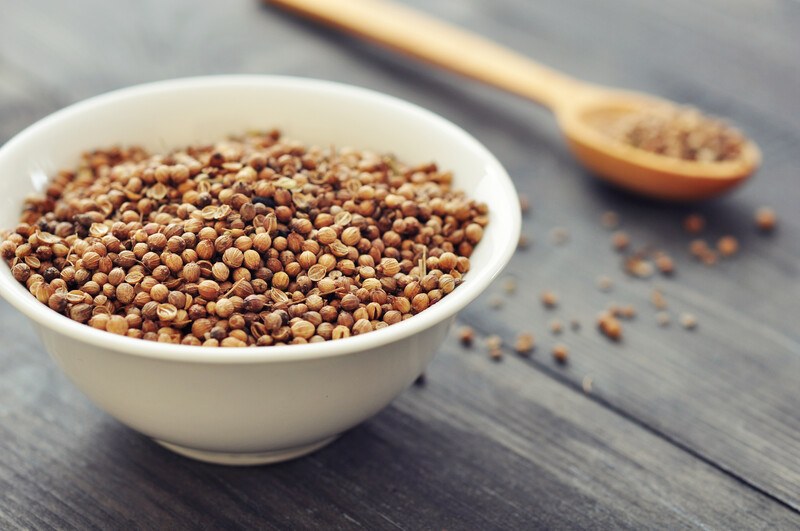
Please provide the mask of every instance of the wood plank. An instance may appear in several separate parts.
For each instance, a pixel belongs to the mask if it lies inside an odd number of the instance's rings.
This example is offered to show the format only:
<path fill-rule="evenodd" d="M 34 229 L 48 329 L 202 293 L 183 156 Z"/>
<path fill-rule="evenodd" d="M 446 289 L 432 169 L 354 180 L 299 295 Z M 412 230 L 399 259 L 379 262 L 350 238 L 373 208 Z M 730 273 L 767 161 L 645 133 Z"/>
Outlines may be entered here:
<path fill-rule="evenodd" d="M 452 336 L 428 372 L 429 384 L 408 390 L 393 406 L 320 452 L 305 459 L 270 467 L 239 469 L 200 464 L 172 454 L 100 413 L 65 380 L 41 349 L 32 331 L 18 322 L 7 304 L 0 304 L 0 334 L 11 346 L 0 353 L 0 527 L 67 528 L 119 527 L 164 528 L 395 528 L 499 529 L 540 527 L 619 528 L 789 528 L 800 523 L 800 516 L 640 428 L 511 356 L 499 364 L 490 361 L 481 349 L 463 350 Z"/>
<path fill-rule="evenodd" d="M 483 507 L 486 526 L 521 523 L 531 500 L 513 497 L 518 490 L 561 510 L 571 503 L 608 525 L 644 525 L 649 515 L 633 498 L 623 510 L 600 493 L 586 494 L 573 482 L 588 475 L 590 484 L 606 487 L 590 464 L 621 467 L 609 456 L 574 462 L 570 471 L 539 463 L 514 433 L 601 442 L 609 435 L 591 418 L 606 419 L 637 443 L 679 456 L 668 440 L 712 465 L 681 457 L 730 491 L 720 507 L 738 505 L 740 495 L 755 513 L 784 514 L 746 488 L 760 489 L 798 511 L 800 501 L 800 418 L 797 414 L 800 362 L 798 258 L 800 251 L 796 154 L 800 145 L 800 71 L 794 61 L 800 51 L 800 5 L 794 2 L 617 0 L 599 3 L 589 0 L 407 2 L 482 33 L 566 71 L 594 81 L 646 90 L 700 106 L 740 123 L 764 146 L 765 166 L 754 182 L 728 198 L 698 206 L 711 222 L 711 236 L 735 233 L 744 249 L 739 257 L 712 269 L 689 262 L 679 220 L 690 209 L 640 201 L 596 183 L 570 160 L 550 116 L 528 103 L 308 25 L 247 0 L 210 4 L 146 1 L 127 11 L 99 0 L 78 5 L 34 0 L 0 5 L 0 141 L 65 104 L 120 86 L 174 76 L 235 72 L 300 74 L 376 88 L 422 104 L 466 127 L 496 153 L 535 206 L 524 227 L 538 240 L 533 249 L 516 257 L 508 271 L 525 284 L 500 312 L 486 311 L 486 297 L 463 314 L 469 323 L 510 340 L 520 328 L 536 331 L 543 351 L 507 378 L 528 378 L 545 392 L 526 398 L 523 389 L 489 390 L 498 374 L 463 358 L 438 363 L 426 393 L 411 392 L 392 409 L 352 434 L 361 444 L 340 443 L 308 460 L 263 472 L 214 472 L 166 454 L 100 416 L 65 384 L 20 325 L 19 316 L 2 305 L 3 339 L 16 346 L 0 349 L 3 374 L 0 407 L 5 452 L 0 464 L 4 485 L 0 515 L 28 528 L 57 523 L 59 515 L 76 527 L 110 518 L 118 523 L 172 521 L 203 525 L 202 505 L 222 496 L 229 524 L 262 520 L 283 527 L 290 516 L 300 523 L 328 522 L 379 527 L 417 507 L 450 528 L 468 523 L 461 511 Z M 597 218 L 606 209 L 618 210 L 635 241 L 659 245 L 680 258 L 678 278 L 662 282 L 673 311 L 694 311 L 701 323 L 696 333 L 656 328 L 647 301 L 653 282 L 625 280 Z M 557 289 L 564 300 L 558 316 L 581 318 L 583 331 L 563 337 L 574 353 L 566 370 L 554 369 L 545 352 L 552 342 L 544 328 L 551 316 L 534 302 L 543 288 Z M 590 328 L 594 314 L 612 299 L 637 305 L 641 313 L 619 346 L 610 345 Z M 340 478 L 324 474 L 345 457 L 351 466 L 350 489 L 364 481 L 390 509 L 374 514 L 356 496 L 311 504 L 322 482 L 333 493 Z M 434 395 L 426 407 L 463 398 L 464 390 L 449 375 L 468 376 L 478 374 L 481 401 L 448 419 L 420 410 L 411 397 Z M 632 475 L 648 484 L 660 483 L 665 499 L 652 518 L 666 517 L 664 505 L 696 495 L 673 470 L 648 464 L 657 479 Z M 362 454 L 390 464 L 400 467 L 426 462 L 420 471 L 436 479 L 428 488 L 408 486 L 417 476 L 398 472 L 397 485 L 379 486 L 382 469 L 363 464 Z M 761 203 L 774 205 L 782 217 L 780 232 L 768 240 L 753 233 L 748 218 Z M 500 407 L 516 401 L 550 419 L 537 431 Z M 547 245 L 547 231 L 558 224 L 569 228 L 573 239 L 565 248 Z M 594 405 L 556 382 L 577 388 L 586 373 L 595 379 Z M 599 451 L 639 463 L 638 448 L 618 442 Z M 529 475 L 499 479 L 493 466 L 467 463 L 490 454 L 498 470 L 519 467 Z M 568 422 L 545 412 L 550 397 L 578 411 Z M 596 274 L 615 275 L 617 290 L 606 296 L 593 289 Z M 477 484 L 507 496 L 509 504 L 484 505 Z M 449 460 L 454 441 L 476 445 Z M 591 522 L 568 510 L 558 522 Z M 454 477 L 471 483 L 448 496 Z M 742 483 L 727 483 L 712 470 L 722 471 Z M 558 516 L 546 511 L 538 522 L 545 526 Z M 286 505 L 289 494 L 303 495 L 302 502 Z M 588 421 L 590 435 L 571 433 Z M 489 428 L 493 435 L 468 436 L 479 428 Z M 308 475 L 303 488 L 293 484 L 302 472 Z M 146 485 L 141 492 L 123 478 Z"/>

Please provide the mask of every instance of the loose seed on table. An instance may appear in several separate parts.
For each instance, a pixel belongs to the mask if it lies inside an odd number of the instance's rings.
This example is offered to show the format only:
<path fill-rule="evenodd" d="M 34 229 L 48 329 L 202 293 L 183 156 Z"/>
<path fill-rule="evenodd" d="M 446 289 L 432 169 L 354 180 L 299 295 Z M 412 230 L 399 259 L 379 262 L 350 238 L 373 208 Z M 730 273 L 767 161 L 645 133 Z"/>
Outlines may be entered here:
<path fill-rule="evenodd" d="M 558 304 L 558 296 L 554 292 L 547 290 L 549 291 L 544 291 L 541 295 L 541 301 L 544 307 L 548 309 L 554 309 Z"/>
<path fill-rule="evenodd" d="M 694 330 L 697 326 L 697 319 L 693 314 L 689 313 L 683 313 L 680 317 L 681 324 L 684 328 L 688 330 Z"/>
<path fill-rule="evenodd" d="M 614 341 L 619 341 L 622 336 L 622 326 L 619 320 L 610 313 L 608 312 L 602 312 L 598 317 L 598 328 L 603 335 Z"/>
<path fill-rule="evenodd" d="M 559 343 L 554 346 L 552 351 L 552 355 L 555 361 L 560 364 L 565 364 L 568 360 L 569 351 L 566 345 Z"/>
<path fill-rule="evenodd" d="M 729 257 L 734 255 L 738 252 L 739 246 L 738 241 L 735 237 L 728 235 L 729 236 L 724 236 L 718 240 L 717 245 L 717 249 L 722 257 Z"/>
<path fill-rule="evenodd" d="M 474 340 L 474 331 L 471 327 L 467 326 L 462 326 L 459 330 L 458 334 L 461 344 L 468 347 L 471 346 Z"/>
<path fill-rule="evenodd" d="M 601 219 L 601 225 L 605 228 L 611 230 L 616 229 L 620 224 L 620 218 L 618 214 L 613 211 L 607 211 L 602 214 Z"/>
<path fill-rule="evenodd" d="M 777 216 L 774 210 L 769 207 L 760 207 L 755 211 L 754 219 L 757 229 L 762 232 L 768 233 L 774 231 L 777 225 Z"/>
<path fill-rule="evenodd" d="M 570 235 L 568 229 L 561 227 L 554 227 L 550 232 L 550 239 L 551 243 L 558 246 L 566 244 L 568 242 Z"/>
<path fill-rule="evenodd" d="M 526 357 L 530 355 L 533 351 L 535 347 L 534 337 L 532 333 L 524 332 L 518 335 L 515 342 L 514 346 L 514 350 L 521 356 Z"/>
<path fill-rule="evenodd" d="M 616 251 L 621 252 L 627 249 L 630 244 L 630 239 L 626 232 L 622 231 L 617 231 L 612 234 L 612 246 Z"/>
<path fill-rule="evenodd" d="M 683 226 L 685 231 L 691 234 L 697 234 L 703 231 L 705 227 L 706 223 L 705 218 L 699 214 L 696 213 L 688 215 L 683 222 Z"/>

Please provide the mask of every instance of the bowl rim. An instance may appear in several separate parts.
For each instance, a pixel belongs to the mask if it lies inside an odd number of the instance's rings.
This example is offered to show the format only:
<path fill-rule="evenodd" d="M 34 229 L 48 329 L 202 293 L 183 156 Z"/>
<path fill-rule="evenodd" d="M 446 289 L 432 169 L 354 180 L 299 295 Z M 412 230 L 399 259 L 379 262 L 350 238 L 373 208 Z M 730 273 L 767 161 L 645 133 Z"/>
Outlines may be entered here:
<path fill-rule="evenodd" d="M 520 233 L 521 215 L 518 209 L 512 209 L 509 225 L 504 232 L 508 240 L 500 242 L 492 260 L 495 267 L 479 271 L 471 270 L 463 284 L 434 305 L 409 319 L 380 330 L 339 340 L 305 344 L 239 348 L 207 347 L 154 342 L 112 334 L 74 321 L 54 311 L 31 296 L 26 289 L 8 274 L 0 275 L 0 296 L 39 325 L 79 341 L 119 353 L 164 360 L 205 363 L 251 363 L 314 360 L 374 349 L 409 337 L 434 326 L 451 317 L 480 295 L 507 265 L 516 248 Z M 40 119 L 11 138 L 0 149 L 0 169 L 6 157 L 30 138 L 94 107 L 121 103 L 128 99 L 146 97 L 161 93 L 197 88 L 225 87 L 234 90 L 247 87 L 291 87 L 335 93 L 347 97 L 369 100 L 377 104 L 394 108 L 436 124 L 449 135 L 475 152 L 483 161 L 485 169 L 497 181 L 497 185 L 515 206 L 518 202 L 518 196 L 509 175 L 493 154 L 475 138 L 457 125 L 435 113 L 413 103 L 373 90 L 352 85 L 304 77 L 264 75 L 234 75 L 180 78 L 141 84 L 115 90 L 79 101 Z"/>

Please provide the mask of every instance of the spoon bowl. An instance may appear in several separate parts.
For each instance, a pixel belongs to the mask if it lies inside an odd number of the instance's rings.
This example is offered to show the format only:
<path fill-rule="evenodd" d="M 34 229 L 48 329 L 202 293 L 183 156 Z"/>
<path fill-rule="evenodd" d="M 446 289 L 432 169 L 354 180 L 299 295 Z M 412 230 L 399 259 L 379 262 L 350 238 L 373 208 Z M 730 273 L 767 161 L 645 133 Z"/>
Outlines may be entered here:
<path fill-rule="evenodd" d="M 666 200 L 682 201 L 707 199 L 727 191 L 743 183 L 758 168 L 761 158 L 760 149 L 749 139 L 742 149 L 741 157 L 735 160 L 710 162 L 706 161 L 687 160 L 654 153 L 632 146 L 614 138 L 602 130 L 602 123 L 608 123 L 625 115 L 664 105 L 677 106 L 672 102 L 639 93 L 598 89 L 586 91 L 584 95 L 571 99 L 569 105 L 556 106 L 556 118 L 572 152 L 594 175 L 612 184 L 649 197 Z"/>

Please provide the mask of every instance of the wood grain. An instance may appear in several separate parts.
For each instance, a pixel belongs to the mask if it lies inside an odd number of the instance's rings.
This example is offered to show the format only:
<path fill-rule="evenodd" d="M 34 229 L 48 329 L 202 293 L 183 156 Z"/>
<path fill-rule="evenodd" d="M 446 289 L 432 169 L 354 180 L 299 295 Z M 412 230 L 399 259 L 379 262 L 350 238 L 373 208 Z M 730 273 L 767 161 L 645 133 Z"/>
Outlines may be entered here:
<path fill-rule="evenodd" d="M 570 157 L 550 116 L 530 103 L 347 38 L 247 0 L 217 3 L 143 1 L 124 9 L 110 2 L 0 1 L 0 143 L 38 118 L 77 100 L 125 85 L 178 76 L 231 72 L 293 74 L 343 81 L 384 91 L 424 105 L 470 130 L 499 157 L 534 205 L 523 230 L 535 239 L 532 249 L 516 255 L 508 271 L 520 286 L 499 311 L 487 310 L 487 298 L 502 292 L 500 283 L 461 316 L 482 333 L 498 333 L 509 343 L 521 329 L 536 332 L 540 350 L 529 360 L 509 359 L 494 365 L 477 349 L 465 353 L 450 339 L 430 369 L 427 387 L 410 389 L 393 406 L 326 449 L 303 460 L 268 468 L 228 469 L 191 462 L 163 450 L 109 419 L 75 391 L 45 354 L 21 315 L 0 304 L 0 528 L 313 528 L 754 528 L 787 529 L 800 526 L 800 282 L 800 197 L 795 160 L 800 149 L 800 67 L 800 4 L 791 1 L 587 0 L 408 2 L 578 77 L 605 84 L 653 92 L 733 119 L 764 148 L 764 168 L 751 184 L 725 198 L 693 207 L 665 206 L 622 194 L 592 180 Z M 675 279 L 632 280 L 625 277 L 598 217 L 609 208 L 619 212 L 635 243 L 665 248 L 679 260 Z M 694 208 L 709 218 L 709 241 L 729 232 L 739 238 L 743 252 L 711 269 L 691 261 L 680 220 Z M 619 346 L 609 343 L 593 329 L 594 314 L 611 301 L 634 304 L 640 312 Z M 674 316 L 690 310 L 701 323 L 696 331 L 657 328 L 648 300 L 654 284 L 662 285 Z M 583 329 L 558 337 L 571 348 L 570 363 L 562 369 L 549 360 L 549 319 L 580 319 Z M 752 231 L 751 212 L 763 203 L 774 206 L 781 217 L 780 231 L 768 239 Z M 537 296 L 543 288 L 559 291 L 563 304 L 552 313 L 539 308 Z M 569 228 L 570 240 L 565 246 L 551 246 L 547 234 L 555 225 Z M 614 277 L 615 291 L 603 295 L 593 285 L 600 273 Z M 593 378 L 593 392 L 585 396 L 580 383 L 587 374 Z"/>
<path fill-rule="evenodd" d="M 0 332 L 17 340 L 0 358 L 0 400 L 4 421 L 0 426 L 3 456 L 0 468 L 0 527 L 66 528 L 108 527 L 343 528 L 398 528 L 497 529 L 568 526 L 583 528 L 713 527 L 791 527 L 798 515 L 610 411 L 511 356 L 497 365 L 479 348 L 464 351 L 452 336 L 431 368 L 427 386 L 411 388 L 392 407 L 322 451 L 307 458 L 276 466 L 238 469 L 201 464 L 174 455 L 100 413 L 75 391 L 40 350 L 31 331 L 13 329 L 6 321 Z"/>

